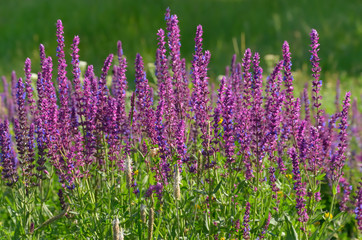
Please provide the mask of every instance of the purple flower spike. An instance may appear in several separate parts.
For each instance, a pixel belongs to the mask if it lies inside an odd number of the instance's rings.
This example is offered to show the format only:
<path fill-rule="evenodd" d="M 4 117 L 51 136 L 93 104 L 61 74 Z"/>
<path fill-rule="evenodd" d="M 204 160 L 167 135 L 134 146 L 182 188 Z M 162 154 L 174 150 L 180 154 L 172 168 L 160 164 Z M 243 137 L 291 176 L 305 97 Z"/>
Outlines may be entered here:
<path fill-rule="evenodd" d="M 58 67 L 58 78 L 57 78 L 59 86 L 60 96 L 61 94 L 61 103 L 64 103 L 64 98 L 62 101 L 62 98 L 68 97 L 68 90 L 69 86 L 68 85 L 68 81 L 66 75 L 67 74 L 66 69 L 67 66 L 65 58 L 64 49 L 65 46 L 64 41 L 64 28 L 61 20 L 57 20 L 57 31 L 56 36 L 57 34 L 57 41 L 58 43 L 57 47 Z"/>
<path fill-rule="evenodd" d="M 70 143 L 70 135 L 69 133 L 71 117 L 70 114 L 69 103 L 70 89 L 69 82 L 66 75 L 67 75 L 66 68 L 67 66 L 65 58 L 64 49 L 65 44 L 64 43 L 64 36 L 63 26 L 61 20 L 57 20 L 57 38 L 58 44 L 57 48 L 58 66 L 58 78 L 57 76 L 59 90 L 60 108 L 59 119 L 61 131 L 60 132 L 61 135 L 64 136 L 62 144 L 67 150 Z"/>
<path fill-rule="evenodd" d="M 36 107 L 35 105 L 35 101 L 33 98 L 33 91 L 31 79 L 31 61 L 28 57 L 25 62 L 24 70 L 25 74 L 25 89 L 27 97 L 27 105 L 29 106 L 31 115 L 34 116 L 35 111 Z"/>
<path fill-rule="evenodd" d="M 123 51 L 121 41 L 119 41 L 118 44 L 118 54 L 119 65 L 116 72 L 117 74 L 116 78 L 117 80 L 117 87 L 116 91 L 117 107 L 118 112 L 117 113 L 117 121 L 119 125 L 119 129 L 120 133 L 126 136 L 128 133 L 128 123 L 126 115 L 126 93 L 127 87 L 128 85 L 126 76 L 127 66 L 127 61 L 125 57 L 124 55 L 123 57 Z"/>
<path fill-rule="evenodd" d="M 250 71 L 251 64 L 251 60 L 252 54 L 250 49 L 248 47 L 245 52 L 242 60 L 243 74 L 243 90 L 244 88 L 243 97 L 243 107 L 245 111 L 251 106 L 251 99 L 252 79 L 252 74 L 248 71 Z M 247 119 L 247 116 L 245 116 L 245 119 Z"/>
<path fill-rule="evenodd" d="M 322 85 L 322 81 L 320 79 L 319 81 L 321 68 L 320 69 L 319 62 L 320 60 L 318 55 L 319 47 L 320 44 L 318 42 L 319 39 L 317 31 L 313 28 L 310 35 L 311 37 L 311 48 L 310 53 L 312 54 L 310 59 L 312 66 L 312 72 L 313 72 L 312 76 L 314 79 L 312 84 L 313 86 L 312 90 L 313 92 L 312 98 L 313 100 L 313 106 L 315 107 L 316 111 L 316 125 L 319 131 L 322 124 L 322 121 L 321 116 L 323 112 L 320 108 L 321 104 L 320 102 L 322 98 L 323 97 L 319 94 Z"/>
<path fill-rule="evenodd" d="M 65 46 L 64 41 L 64 29 L 61 19 L 57 20 L 57 43 L 58 41 L 57 54 L 58 58 L 65 58 L 64 49 Z"/>
<path fill-rule="evenodd" d="M 264 110 L 262 107 L 263 100 L 262 95 L 262 73 L 263 71 L 259 64 L 260 57 L 258 53 L 255 53 L 253 59 L 253 82 L 252 87 L 253 93 L 252 91 L 253 98 L 251 112 L 251 124 L 252 142 L 251 147 L 257 159 L 257 170 L 261 172 L 262 160 L 265 154 L 262 150 L 266 141 L 263 136 L 264 134 L 263 120 Z"/>
<path fill-rule="evenodd" d="M 81 89 L 80 76 L 81 74 L 79 66 L 79 47 L 78 49 L 79 41 L 79 36 L 75 36 L 73 42 L 72 47 L 71 45 L 72 50 L 71 57 L 72 57 L 72 61 L 71 63 L 73 67 L 73 72 L 72 70 L 73 76 L 73 81 L 75 92 L 75 98 L 77 110 L 78 115 L 80 115 L 81 108 L 80 103 L 82 97 L 81 94 L 82 93 Z"/>
<path fill-rule="evenodd" d="M 17 111 L 18 119 L 14 119 L 14 128 L 16 136 L 17 148 L 19 153 L 20 159 L 20 163 L 22 166 L 25 164 L 27 152 L 27 140 L 26 136 L 28 135 L 27 110 L 25 104 L 26 96 L 25 87 L 21 78 L 19 78 L 17 85 L 16 99 L 17 101 Z"/>
<path fill-rule="evenodd" d="M 346 159 L 345 153 L 348 145 L 348 138 L 347 134 L 348 122 L 348 112 L 350 105 L 350 99 L 351 93 L 347 91 L 343 104 L 343 108 L 340 114 L 341 122 L 340 120 L 339 129 L 340 129 L 339 136 L 339 140 L 338 149 L 333 155 L 331 161 L 331 179 L 334 181 L 338 181 L 338 180 L 343 174 L 342 170 L 345 163 Z"/>
<path fill-rule="evenodd" d="M 281 111 L 280 107 L 283 101 L 283 96 L 280 92 L 280 80 L 281 76 L 280 72 L 282 67 L 282 61 L 280 61 L 275 67 L 269 79 L 268 80 L 266 93 L 267 91 L 267 98 L 265 106 L 265 112 L 266 124 L 268 127 L 267 133 L 265 137 L 268 144 L 268 148 L 269 154 L 273 160 L 275 160 L 274 151 L 276 150 L 278 137 L 280 130 L 281 115 Z"/>
<path fill-rule="evenodd" d="M 176 138 L 177 152 L 179 156 L 177 163 L 179 167 L 181 167 L 183 162 L 186 162 L 187 160 L 186 154 L 187 152 L 187 147 L 185 143 L 185 124 L 184 120 L 180 120 L 180 122 L 178 126 L 178 130 L 176 134 Z"/>
<path fill-rule="evenodd" d="M 121 65 L 123 56 L 123 52 L 122 43 L 123 42 L 119 41 L 117 43 L 117 53 L 119 64 L 120 65 Z"/>
<path fill-rule="evenodd" d="M 160 201 L 161 201 L 162 197 L 163 186 L 160 182 L 156 183 L 156 185 L 151 185 L 147 191 L 146 191 L 145 195 L 146 197 L 150 197 L 153 193 L 155 193 Z"/>
<path fill-rule="evenodd" d="M 362 233 L 362 182 L 360 182 L 357 192 L 356 192 L 357 194 L 355 200 L 356 198 L 355 207 L 356 205 L 355 211 L 356 217 L 358 228 Z"/>
<path fill-rule="evenodd" d="M 305 121 L 309 123 L 310 123 L 310 110 L 309 105 L 310 105 L 308 92 L 308 88 L 306 86 L 303 91 L 304 108 L 305 110 Z"/>
<path fill-rule="evenodd" d="M 158 80 L 158 88 L 159 102 L 162 102 L 162 105 L 158 104 L 163 108 L 158 110 L 162 112 L 162 116 L 164 112 L 165 114 L 164 128 L 168 129 L 169 127 L 174 128 L 176 115 L 174 94 L 173 90 L 172 79 L 169 73 L 168 69 L 168 65 L 166 53 L 165 42 L 165 34 L 163 29 L 159 29 L 157 34 L 158 38 L 158 45 L 156 63 L 156 76 Z M 169 140 L 173 139 L 172 131 L 169 132 Z M 158 123 L 162 123 L 159 120 Z"/>
<path fill-rule="evenodd" d="M 101 94 L 98 96 L 102 99 L 109 95 L 109 88 L 108 90 L 106 79 L 108 72 L 113 60 L 113 54 L 109 54 L 109 55 L 106 59 L 102 68 L 102 73 L 100 78 L 98 82 L 98 94 Z"/>
<path fill-rule="evenodd" d="M 347 204 L 350 200 L 350 195 L 352 191 L 352 185 L 349 184 L 345 178 L 341 177 L 340 180 L 340 185 L 343 189 L 343 193 L 342 198 L 339 204 L 339 207 L 340 211 L 344 211 L 346 212 L 348 211 L 348 207 Z"/>
<path fill-rule="evenodd" d="M 43 44 L 40 44 L 39 49 L 40 62 L 41 68 L 44 64 L 44 62 L 46 58 L 45 49 Z"/>
<path fill-rule="evenodd" d="M 244 217 L 243 226 L 244 230 L 243 228 L 243 235 L 244 239 L 250 239 L 250 228 L 249 224 L 250 212 L 250 207 L 251 207 L 249 202 L 247 202 L 246 205 Z"/>
<path fill-rule="evenodd" d="M 233 113 L 234 105 L 234 101 L 230 85 L 226 90 L 225 96 L 223 104 L 222 115 L 223 118 L 222 125 L 224 129 L 223 139 L 224 141 L 224 145 L 226 160 L 226 168 L 230 168 L 231 164 L 235 161 L 234 158 L 234 153 L 235 145 L 234 140 Z"/>
<path fill-rule="evenodd" d="M 140 134 L 143 132 L 147 133 L 149 137 L 154 141 L 156 136 L 154 124 L 155 122 L 154 117 L 154 112 L 152 108 L 153 102 L 153 92 L 148 83 L 144 69 L 143 59 L 140 54 L 137 54 L 135 63 L 136 69 L 136 95 L 137 99 L 136 100 L 135 123 L 136 125 L 132 127 Z"/>
<path fill-rule="evenodd" d="M 3 168 L 1 173 L 3 178 L 6 182 L 8 186 L 12 186 L 13 184 L 17 182 L 18 178 L 16 170 L 16 165 L 17 161 L 11 142 L 11 137 L 9 131 L 9 125 L 8 120 L 4 119 L 6 120 L 2 123 L 0 123 L 0 145 L 1 155 L 0 153 L 1 167 Z"/>
<path fill-rule="evenodd" d="M 221 125 L 223 121 L 222 116 L 222 110 L 224 107 L 224 102 L 226 86 L 226 77 L 222 77 L 218 91 L 218 98 L 215 109 L 214 110 L 214 122 L 213 126 L 214 130 L 214 139 L 215 143 L 218 143 L 220 140 L 221 136 L 220 129 L 220 125 Z"/>
<path fill-rule="evenodd" d="M 170 15 L 170 11 L 171 10 L 167 9 L 166 14 L 166 19 L 168 35 L 168 43 L 170 50 L 172 73 L 173 71 L 173 77 L 172 77 L 174 89 L 175 105 L 175 109 L 179 116 L 185 116 L 185 110 L 182 99 L 183 99 L 181 86 L 182 86 L 183 77 L 182 74 L 182 65 L 180 53 L 181 44 L 180 39 L 180 30 L 178 24 L 178 19 L 176 15 Z"/>
<path fill-rule="evenodd" d="M 297 123 L 299 116 L 299 110 L 296 108 L 299 107 L 299 103 L 297 103 L 294 97 L 293 77 L 291 69 L 292 64 L 291 59 L 291 55 L 288 42 L 285 41 L 283 45 L 283 55 L 284 77 L 283 79 L 285 88 L 285 96 L 284 105 L 285 111 L 283 125 L 283 134 L 282 138 L 286 140 L 290 137 L 290 134 L 296 134 L 297 128 Z"/>
<path fill-rule="evenodd" d="M 96 95 L 97 99 L 97 117 L 96 115 L 97 123 L 97 131 L 105 130 L 106 126 L 105 116 L 107 115 L 107 111 L 108 99 L 110 95 L 109 92 L 109 88 L 108 90 L 106 79 L 108 72 L 113 60 L 113 54 L 110 54 L 106 59 L 102 68 L 102 73 L 100 79 L 99 77 L 97 93 Z"/>
<path fill-rule="evenodd" d="M 293 171 L 294 189 L 296 192 L 296 197 L 297 195 L 296 202 L 296 209 L 297 207 L 299 217 L 298 220 L 299 221 L 303 223 L 307 222 L 309 218 L 305 206 L 306 206 L 304 197 L 306 194 L 305 184 L 302 183 L 302 180 L 300 172 L 298 156 L 296 151 L 294 147 L 293 147 L 289 149 L 289 155 L 292 161 L 293 167 Z"/>

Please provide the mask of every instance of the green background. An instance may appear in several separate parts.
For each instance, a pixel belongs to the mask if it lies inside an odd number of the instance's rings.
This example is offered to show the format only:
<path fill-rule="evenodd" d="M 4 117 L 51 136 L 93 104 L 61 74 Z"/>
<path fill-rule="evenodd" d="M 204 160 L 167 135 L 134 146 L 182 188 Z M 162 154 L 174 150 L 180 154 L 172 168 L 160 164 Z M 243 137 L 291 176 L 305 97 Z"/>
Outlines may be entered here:
<path fill-rule="evenodd" d="M 245 46 L 259 52 L 262 57 L 268 54 L 281 55 L 281 47 L 285 39 L 290 43 L 293 61 L 293 70 L 301 69 L 304 73 L 309 74 L 309 33 L 313 27 L 319 32 L 321 46 L 320 54 L 323 73 L 334 73 L 328 77 L 322 76 L 323 80 L 347 77 L 360 78 L 362 71 L 362 16 L 362 0 L 339 1 L 335 0 L 324 0 L 314 1 L 300 0 L 296 1 L 280 0 L 179 0 L 172 1 L 160 0 L 123 0 L 119 1 L 81 0 L 52 0 L 14 0 L 8 1 L 0 0 L 0 75 L 10 76 L 11 70 L 16 70 L 19 76 L 23 75 L 22 71 L 25 58 L 30 57 L 33 62 L 33 72 L 39 71 L 38 47 L 41 42 L 45 45 L 47 54 L 55 58 L 56 46 L 56 21 L 61 18 L 65 29 L 66 53 L 69 60 L 70 46 L 74 35 L 80 35 L 80 59 L 94 65 L 98 75 L 108 53 L 116 53 L 116 40 L 122 40 L 129 65 L 128 80 L 133 81 L 133 71 L 135 55 L 138 51 L 144 58 L 146 63 L 153 63 L 156 47 L 156 33 L 159 28 L 165 28 L 164 15 L 165 9 L 169 6 L 173 14 L 177 14 L 179 18 L 182 38 L 182 56 L 191 62 L 196 26 L 202 23 L 204 30 L 204 47 L 211 51 L 210 75 L 212 79 L 224 72 L 225 66 L 230 63 L 232 54 L 237 53 L 240 61 L 240 52 Z"/>

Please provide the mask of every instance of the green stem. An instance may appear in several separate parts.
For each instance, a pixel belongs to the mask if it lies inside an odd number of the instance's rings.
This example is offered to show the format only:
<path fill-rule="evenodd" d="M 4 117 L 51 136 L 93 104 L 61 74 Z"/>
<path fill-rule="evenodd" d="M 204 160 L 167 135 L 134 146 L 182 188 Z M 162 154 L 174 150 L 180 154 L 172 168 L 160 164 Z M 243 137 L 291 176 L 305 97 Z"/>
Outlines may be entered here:
<path fill-rule="evenodd" d="M 256 175 L 257 176 L 256 181 L 256 196 L 254 200 L 254 206 L 253 215 L 253 219 L 254 225 L 256 225 L 256 221 L 257 207 L 259 186 L 259 170 L 257 170 Z"/>
<path fill-rule="evenodd" d="M 178 236 L 179 238 L 181 234 L 180 224 L 181 225 L 180 223 L 179 214 L 178 200 L 176 198 L 176 210 L 177 222 Z"/>
<path fill-rule="evenodd" d="M 334 183 L 332 187 L 333 195 L 332 202 L 330 208 L 329 214 L 332 216 L 333 216 L 332 214 L 334 206 L 335 199 L 336 195 L 333 189 L 334 189 Z M 320 237 L 322 237 L 325 230 L 327 226 L 331 220 L 332 219 L 328 216 L 325 223 L 323 224 L 322 229 L 320 235 Z M 337 184 L 339 182 L 339 178 L 338 180 Z"/>

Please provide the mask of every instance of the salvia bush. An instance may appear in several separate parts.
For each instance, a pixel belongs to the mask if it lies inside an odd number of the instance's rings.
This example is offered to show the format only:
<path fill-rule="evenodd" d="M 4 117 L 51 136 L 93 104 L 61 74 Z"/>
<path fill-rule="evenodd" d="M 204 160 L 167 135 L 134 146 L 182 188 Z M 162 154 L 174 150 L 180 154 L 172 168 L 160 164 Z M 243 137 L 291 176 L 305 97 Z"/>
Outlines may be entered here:
<path fill-rule="evenodd" d="M 316 30 L 311 31 L 310 59 L 312 80 L 298 98 L 293 86 L 292 60 L 288 42 L 282 45 L 282 60 L 276 64 L 271 74 L 265 78 L 258 53 L 246 48 L 242 59 L 233 58 L 220 80 L 218 89 L 209 85 L 208 66 L 212 54 L 202 46 L 203 29 L 201 25 L 196 28 L 195 51 L 189 69 L 180 54 L 180 33 L 177 16 L 168 9 L 165 14 L 166 28 L 157 32 L 158 41 L 154 74 L 158 84 L 151 84 L 145 70 L 143 58 L 139 53 L 135 59 L 135 91 L 128 91 L 126 73 L 128 63 L 120 41 L 117 45 L 117 55 L 110 54 L 105 60 L 100 76 L 96 76 L 92 64 L 81 71 L 79 56 L 79 37 L 75 35 L 71 49 L 71 63 L 66 63 L 62 21 L 58 20 L 56 35 L 58 44 L 55 60 L 46 55 L 44 46 L 40 45 L 41 67 L 31 66 L 31 60 L 26 58 L 23 77 L 18 78 L 14 72 L 10 82 L 3 78 L 0 110 L 1 204 L 0 234 L 3 239 L 111 239 L 228 239 L 351 239 L 361 237 L 362 225 L 362 188 L 361 177 L 362 118 L 355 100 L 350 115 L 351 95 L 348 91 L 341 101 L 339 86 L 336 95 L 336 111 L 332 116 L 326 113 L 322 104 L 318 34 Z M 37 74 L 31 74 L 35 69 L 39 69 Z"/>

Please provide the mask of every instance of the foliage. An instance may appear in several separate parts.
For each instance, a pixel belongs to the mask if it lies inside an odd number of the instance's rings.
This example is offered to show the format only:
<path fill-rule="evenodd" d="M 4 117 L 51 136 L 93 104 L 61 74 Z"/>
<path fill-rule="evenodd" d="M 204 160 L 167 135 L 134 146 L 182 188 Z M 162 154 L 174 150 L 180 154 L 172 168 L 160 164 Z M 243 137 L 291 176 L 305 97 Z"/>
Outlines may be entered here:
<path fill-rule="evenodd" d="M 289 44 L 285 41 L 282 47 L 282 60 L 275 63 L 271 75 L 264 77 L 259 54 L 246 49 L 242 58 L 234 56 L 218 86 L 209 83 L 208 66 L 212 59 L 211 52 L 203 49 L 203 29 L 201 25 L 196 27 L 195 49 L 189 70 L 181 53 L 180 32 L 178 18 L 167 9 L 165 14 L 166 28 L 158 30 L 156 58 L 152 75 L 157 84 L 148 81 L 142 56 L 137 53 L 135 64 L 135 91 L 127 91 L 127 62 L 121 42 L 117 43 L 117 58 L 110 54 L 106 57 L 99 78 L 95 75 L 93 66 L 83 66 L 79 59 L 80 38 L 76 35 L 71 46 L 70 63 L 66 60 L 63 24 L 61 20 L 57 20 L 57 72 L 53 75 L 53 58 L 47 55 L 44 46 L 40 45 L 40 72 L 33 78 L 30 58 L 26 59 L 23 78 L 17 78 L 14 72 L 9 84 L 4 76 L 0 104 L 0 153 L 1 160 L 0 235 L 4 239 L 41 239 L 48 238 L 81 239 L 175 239 L 330 239 L 334 238 L 351 239 L 360 237 L 362 223 L 361 150 L 362 119 L 355 99 L 350 112 L 351 93 L 347 92 L 343 98 L 337 86 L 334 114 L 328 115 L 322 102 L 319 55 L 319 37 L 316 30 L 311 31 L 311 73 L 313 81 L 307 85 L 300 97 L 296 97 Z"/>

